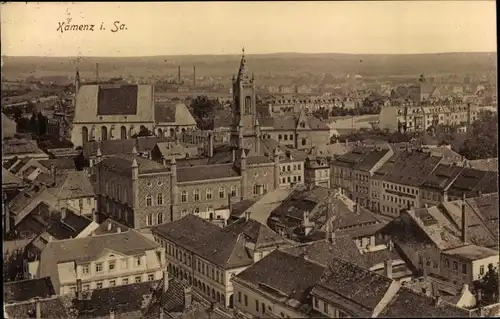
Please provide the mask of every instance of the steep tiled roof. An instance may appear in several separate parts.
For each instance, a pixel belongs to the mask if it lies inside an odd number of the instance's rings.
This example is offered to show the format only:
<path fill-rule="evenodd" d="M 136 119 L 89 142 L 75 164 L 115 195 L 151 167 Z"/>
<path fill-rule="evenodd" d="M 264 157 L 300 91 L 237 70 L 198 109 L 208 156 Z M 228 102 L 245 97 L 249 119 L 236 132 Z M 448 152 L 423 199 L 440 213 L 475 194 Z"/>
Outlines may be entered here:
<path fill-rule="evenodd" d="M 353 302 L 370 313 L 372 312 L 382 299 L 392 284 L 392 280 L 385 277 L 364 269 L 353 264 L 339 259 L 334 258 L 331 262 L 312 292 L 312 294 L 322 297 L 324 299 L 333 303 L 338 303 L 347 300 Z"/>
<path fill-rule="evenodd" d="M 56 175 L 56 184 L 48 189 L 49 192 L 55 196 L 60 200 L 65 199 L 70 199 L 95 196 L 95 194 L 89 178 L 85 171 L 69 171 L 61 175 Z"/>
<path fill-rule="evenodd" d="M 175 125 L 181 125 L 186 126 L 191 125 L 193 126 L 197 124 L 186 105 L 182 103 L 174 104 L 160 103 L 156 103 L 155 108 L 155 119 L 156 123 L 175 123 Z"/>
<path fill-rule="evenodd" d="M 472 261 L 485 258 L 494 256 L 499 254 L 498 250 L 494 250 L 489 248 L 475 245 L 468 245 L 454 248 L 445 251 L 444 254 L 465 259 Z"/>
<path fill-rule="evenodd" d="M 129 227 L 114 220 L 108 218 L 97 227 L 94 231 L 95 235 L 109 234 L 113 233 L 117 233 L 119 227 L 121 232 L 122 231 L 126 231 L 130 228 Z"/>
<path fill-rule="evenodd" d="M 20 159 L 20 161 L 14 165 L 9 169 L 13 174 L 17 174 L 31 159 L 27 157 L 25 158 Z"/>
<path fill-rule="evenodd" d="M 143 296 L 152 294 L 155 289 L 159 285 L 159 281 L 150 281 L 133 284 L 123 285 L 90 291 L 90 297 L 83 300 L 73 300 L 73 308 L 78 310 L 78 318 L 104 318 L 109 316 L 111 310 L 115 310 L 115 316 L 119 317 L 134 314 L 140 317 L 143 300 Z"/>
<path fill-rule="evenodd" d="M 133 159 L 135 158 L 138 164 L 139 173 L 166 172 L 170 171 L 170 168 L 156 162 L 152 160 L 147 159 L 143 157 L 125 154 L 118 154 L 104 159 L 97 165 L 101 165 L 109 169 L 117 171 L 124 174 L 131 174 L 132 170 L 131 165 L 132 167 Z"/>
<path fill-rule="evenodd" d="M 471 317 L 470 311 L 453 305 L 442 300 L 438 305 L 435 299 L 413 291 L 402 286 L 389 303 L 379 315 L 379 317 L 389 317 L 424 318 L 428 317 L 461 318 Z"/>
<path fill-rule="evenodd" d="M 335 237 L 334 239 L 317 241 L 304 244 L 293 247 L 282 249 L 287 253 L 298 256 L 306 256 L 310 260 L 327 267 L 333 258 L 339 258 L 353 263 L 364 268 L 365 264 L 362 256 L 353 240 L 350 237 L 344 236 L 342 237 Z"/>
<path fill-rule="evenodd" d="M 84 144 L 83 148 L 83 152 L 84 156 L 88 158 L 96 156 L 97 149 L 100 148 L 102 155 L 106 156 L 118 154 L 132 154 L 133 147 L 135 146 L 138 153 L 147 153 L 152 150 L 157 143 L 164 142 L 168 142 L 172 139 L 160 139 L 156 137 L 152 136 L 146 137 L 139 137 L 134 139 L 116 140 L 106 140 L 99 142 L 89 142 Z"/>
<path fill-rule="evenodd" d="M 34 184 L 29 187 L 21 192 L 9 203 L 10 212 L 16 215 L 29 208 L 32 207 L 34 208 L 39 203 L 44 200 L 49 205 L 55 203 L 55 197 L 48 192 L 47 192 L 45 187 Z"/>
<path fill-rule="evenodd" d="M 239 235 L 226 231 L 213 224 L 194 215 L 188 215 L 183 218 L 174 222 L 163 224 L 153 228 L 152 232 L 157 234 L 196 254 L 209 261 L 226 269 L 244 266 L 252 264 L 252 259 L 246 249 L 243 242 Z M 196 232 L 186 232 L 186 229 L 196 229 Z"/>
<path fill-rule="evenodd" d="M 97 97 L 97 115 L 135 115 L 137 112 L 138 85 L 103 86 L 99 86 Z"/>
<path fill-rule="evenodd" d="M 439 164 L 435 170 L 428 176 L 422 185 L 422 187 L 432 188 L 437 189 L 444 190 L 448 188 L 454 180 L 460 173 L 462 171 L 462 167 L 453 165 Z"/>
<path fill-rule="evenodd" d="M 419 152 L 412 152 L 405 151 L 394 155 L 387 163 L 382 166 L 381 171 L 386 174 L 382 178 L 384 181 L 412 186 L 420 186 L 426 180 L 428 175 L 434 170 L 441 160 L 440 157 L 431 156 L 429 153 Z"/>
<path fill-rule="evenodd" d="M 465 193 L 467 197 L 472 197 L 477 196 L 478 192 L 480 191 L 484 193 L 492 193 L 498 191 L 498 181 L 497 183 L 498 176 L 496 172 L 486 171 L 482 171 L 466 167 L 465 166 L 448 190 L 448 194 L 454 196 L 461 197 Z"/>
<path fill-rule="evenodd" d="M 16 187 L 20 187 L 24 184 L 22 180 L 18 177 L 11 173 L 6 169 L 2 167 L 2 188 Z"/>
<path fill-rule="evenodd" d="M 56 159 L 42 160 L 38 162 L 41 164 L 45 167 L 49 169 L 50 169 L 53 165 L 57 172 L 57 170 L 76 170 L 75 163 L 73 158 L 58 158 Z"/>
<path fill-rule="evenodd" d="M 182 167 L 177 168 L 177 178 L 178 182 L 185 182 L 203 180 L 208 180 L 240 176 L 238 172 L 235 168 L 233 164 L 225 164 L 204 166 Z"/>
<path fill-rule="evenodd" d="M 53 298 L 44 299 L 40 300 L 41 318 L 56 318 L 60 319 L 66 318 L 70 318 L 66 308 L 63 302 L 62 297 L 51 297 Z M 36 311 L 35 301 L 26 302 L 6 305 L 4 311 L 9 317 L 8 318 L 18 319 L 33 318 L 35 317 Z"/>
<path fill-rule="evenodd" d="M 271 118 L 260 118 L 259 121 L 262 126 L 272 126 L 276 130 L 295 130 L 298 125 L 299 115 L 288 115 L 286 116 L 275 116 Z M 329 130 L 329 127 L 319 119 L 313 116 L 306 116 L 306 120 L 307 124 L 311 130 Z"/>
<path fill-rule="evenodd" d="M 486 225 L 493 233 L 498 235 L 499 209 L 498 193 L 486 195 L 474 198 L 469 198 L 466 200 L 468 204 L 480 218 L 484 221 Z"/>
<path fill-rule="evenodd" d="M 74 238 L 79 234 L 93 222 L 86 217 L 76 214 L 68 210 L 65 217 L 54 222 L 50 224 L 46 232 L 58 240 Z"/>
<path fill-rule="evenodd" d="M 32 140 L 10 139 L 8 140 L 4 140 L 2 144 L 2 149 L 3 155 L 24 154 L 30 153 L 41 154 L 46 154 L 42 150 L 38 148 L 36 141 Z"/>
<path fill-rule="evenodd" d="M 271 294 L 282 300 L 288 306 L 297 309 L 301 308 L 302 312 L 307 312 L 311 310 L 309 293 L 312 287 L 320 279 L 325 267 L 300 257 L 285 253 L 286 252 L 276 250 L 271 253 L 259 261 L 236 276 L 233 280 L 243 282 L 246 284 Z"/>
<path fill-rule="evenodd" d="M 4 283 L 4 303 L 19 302 L 26 301 L 36 297 L 41 298 L 47 298 L 56 295 L 50 277 L 46 277 L 42 278 L 32 279 Z"/>
<path fill-rule="evenodd" d="M 3 113 L 2 114 L 2 119 L 1 124 L 2 122 L 2 136 L 5 137 L 12 137 L 15 135 L 17 128 L 16 122 L 12 120 Z"/>
<path fill-rule="evenodd" d="M 264 249 L 274 246 L 286 245 L 289 242 L 268 227 L 252 219 L 239 218 L 240 219 L 231 224 L 224 228 L 225 231 L 229 231 L 239 235 L 240 234 L 244 234 L 246 240 L 255 244 L 255 250 Z"/>

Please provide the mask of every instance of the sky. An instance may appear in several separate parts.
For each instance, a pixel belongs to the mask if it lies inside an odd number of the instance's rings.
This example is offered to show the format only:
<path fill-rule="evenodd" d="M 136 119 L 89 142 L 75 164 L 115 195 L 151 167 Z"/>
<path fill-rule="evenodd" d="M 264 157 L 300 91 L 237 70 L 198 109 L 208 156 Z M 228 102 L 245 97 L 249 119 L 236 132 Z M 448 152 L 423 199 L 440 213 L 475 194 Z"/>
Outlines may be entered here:
<path fill-rule="evenodd" d="M 284 52 L 315 53 L 390 54 L 453 52 L 496 52 L 496 10 L 494 1 L 423 1 L 313 2 L 215 2 L 95 3 L 9 3 L 0 5 L 2 56 L 147 56 L 162 55 L 239 54 L 243 46 L 248 54 L 259 54 Z M 94 25 L 94 31 L 65 31 L 66 24 L 75 25 Z M 115 21 L 124 27 L 116 32 Z"/>

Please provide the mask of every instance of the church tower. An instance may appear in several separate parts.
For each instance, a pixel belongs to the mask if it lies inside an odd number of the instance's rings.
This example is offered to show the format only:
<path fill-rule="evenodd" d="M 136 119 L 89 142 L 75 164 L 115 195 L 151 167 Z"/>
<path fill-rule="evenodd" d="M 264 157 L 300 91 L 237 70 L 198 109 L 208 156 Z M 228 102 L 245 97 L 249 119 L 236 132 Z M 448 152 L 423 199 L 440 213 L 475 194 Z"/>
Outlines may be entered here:
<path fill-rule="evenodd" d="M 257 119 L 254 77 L 249 78 L 246 66 L 245 54 L 243 49 L 240 65 L 237 77 L 233 77 L 233 100 L 232 104 L 233 120 L 231 132 L 231 146 L 238 149 L 248 149 L 252 152 L 259 154 L 260 126 Z"/>

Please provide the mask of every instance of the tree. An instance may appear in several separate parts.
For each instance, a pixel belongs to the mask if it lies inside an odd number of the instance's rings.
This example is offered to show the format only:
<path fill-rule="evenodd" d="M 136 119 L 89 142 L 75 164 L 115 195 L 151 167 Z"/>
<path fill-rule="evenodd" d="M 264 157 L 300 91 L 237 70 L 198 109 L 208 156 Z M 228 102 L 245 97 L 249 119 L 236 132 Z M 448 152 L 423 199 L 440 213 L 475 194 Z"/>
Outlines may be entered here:
<path fill-rule="evenodd" d="M 498 139 L 498 118 L 491 112 L 484 112 L 479 114 L 479 119 L 473 123 L 471 127 L 468 128 L 467 136 L 464 144 L 460 150 L 461 154 L 470 160 L 490 158 L 497 157 Z"/>
<path fill-rule="evenodd" d="M 7 251 L 4 257 L 3 271 L 4 275 L 4 282 L 22 280 L 24 275 L 24 255 L 22 250 L 16 250 L 12 252 Z"/>
<path fill-rule="evenodd" d="M 194 118 L 197 123 L 198 128 L 202 130 L 210 130 L 214 129 L 214 121 L 215 109 L 220 108 L 220 103 L 216 100 L 210 99 L 206 96 L 198 96 L 191 102 L 190 106 L 190 110 Z"/>
<path fill-rule="evenodd" d="M 483 306 L 492 304 L 497 302 L 499 290 L 498 291 L 499 280 L 498 273 L 498 269 L 491 264 L 488 264 L 488 271 L 484 274 L 485 275 L 474 282 L 474 290 L 482 290 L 482 299 L 481 301 Z"/>

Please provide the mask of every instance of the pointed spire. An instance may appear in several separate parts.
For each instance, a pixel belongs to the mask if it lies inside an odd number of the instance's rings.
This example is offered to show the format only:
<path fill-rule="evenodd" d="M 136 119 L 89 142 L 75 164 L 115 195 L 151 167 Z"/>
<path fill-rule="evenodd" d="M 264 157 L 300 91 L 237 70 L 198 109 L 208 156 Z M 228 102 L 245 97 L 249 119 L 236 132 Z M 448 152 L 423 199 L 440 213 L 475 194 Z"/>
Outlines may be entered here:
<path fill-rule="evenodd" d="M 101 149 L 100 146 L 100 142 L 98 142 L 97 147 L 96 155 L 97 157 L 101 157 L 102 155 Z"/>
<path fill-rule="evenodd" d="M 238 74 L 238 80 L 248 79 L 247 71 L 246 69 L 246 65 L 245 52 L 243 47 L 242 52 L 242 56 L 240 64 L 240 66 Z"/>
<path fill-rule="evenodd" d="M 138 164 L 136 159 L 134 158 L 132 162 L 132 163 L 131 167 L 134 168 L 138 168 Z"/>
<path fill-rule="evenodd" d="M 246 159 L 246 153 L 245 149 L 242 149 L 241 152 L 241 159 Z"/>
<path fill-rule="evenodd" d="M 136 146 L 134 145 L 132 150 L 132 154 L 135 155 L 139 154 L 137 152 Z"/>
<path fill-rule="evenodd" d="M 173 156 L 170 162 L 171 165 L 176 165 L 176 161 L 175 156 Z"/>

